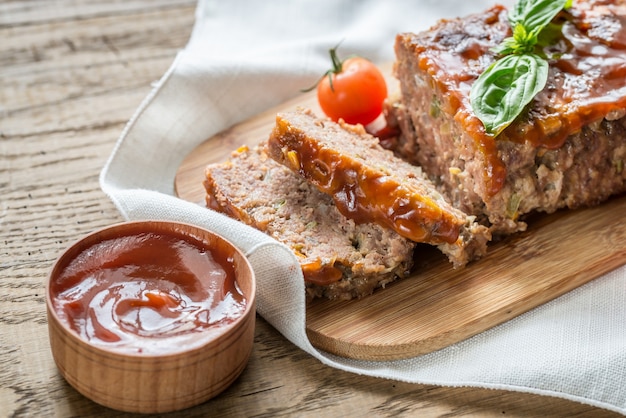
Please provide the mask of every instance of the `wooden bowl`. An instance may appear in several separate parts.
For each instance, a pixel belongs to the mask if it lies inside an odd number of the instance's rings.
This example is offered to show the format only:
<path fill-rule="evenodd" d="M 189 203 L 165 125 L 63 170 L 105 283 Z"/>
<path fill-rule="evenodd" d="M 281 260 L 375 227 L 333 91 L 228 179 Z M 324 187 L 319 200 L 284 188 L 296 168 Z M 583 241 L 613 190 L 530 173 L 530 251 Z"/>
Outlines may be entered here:
<path fill-rule="evenodd" d="M 191 407 L 212 398 L 228 387 L 246 367 L 253 345 L 255 318 L 255 278 L 252 268 L 243 254 L 224 238 L 196 226 L 174 222 L 142 221 L 118 224 L 90 234 L 73 245 L 59 257 L 51 271 L 46 290 L 46 299 L 50 344 L 54 360 L 61 374 L 78 392 L 100 404 L 120 411 L 145 413 L 163 413 Z M 101 284 L 116 276 L 121 269 L 111 267 L 112 259 L 119 261 L 121 256 L 110 255 L 126 245 L 130 251 L 138 241 L 133 237 L 144 237 L 146 233 L 159 237 L 153 244 L 159 247 L 165 240 L 160 237 L 174 237 L 212 254 L 227 264 L 225 271 L 236 279 L 234 291 L 241 300 L 235 303 L 232 294 L 224 299 L 233 302 L 221 317 L 217 307 L 192 309 L 183 292 L 188 291 L 194 298 L 201 294 L 208 300 L 209 291 L 203 287 L 208 279 L 201 273 L 190 286 L 188 275 L 180 273 L 182 285 L 169 285 L 168 290 L 149 290 L 130 302 L 123 289 L 133 289 L 137 280 L 144 280 L 139 288 L 162 287 L 162 281 L 153 277 L 126 277 L 123 284 Z M 151 247 L 142 255 L 137 253 L 125 254 L 126 260 L 137 264 L 153 262 L 155 250 Z M 156 261 L 168 266 L 190 257 L 162 253 Z M 201 270 L 193 260 L 188 271 L 209 273 Z M 105 299 L 89 299 L 92 289 L 97 294 Z M 76 271 L 81 269 L 85 276 L 77 280 Z M 165 282 L 177 276 L 168 271 Z M 213 299 L 221 292 L 211 290 Z M 210 285 L 218 288 L 219 278 Z M 194 255 L 204 263 L 206 257 Z M 111 339 L 107 332 L 112 330 L 115 334 Z M 153 321 L 161 327 L 155 331 Z M 95 280 L 102 287 L 92 286 Z M 162 292 L 173 292 L 170 296 Z M 77 301 L 69 302 L 73 296 Z"/>

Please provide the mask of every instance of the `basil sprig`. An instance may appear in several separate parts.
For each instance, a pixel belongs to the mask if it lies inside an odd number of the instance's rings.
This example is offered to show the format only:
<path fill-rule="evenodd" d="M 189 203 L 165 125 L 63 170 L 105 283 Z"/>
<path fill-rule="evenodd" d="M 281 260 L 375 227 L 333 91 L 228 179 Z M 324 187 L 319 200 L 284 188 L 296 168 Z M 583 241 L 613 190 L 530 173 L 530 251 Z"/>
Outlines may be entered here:
<path fill-rule="evenodd" d="M 548 74 L 548 60 L 534 52 L 540 33 L 562 9 L 570 7 L 573 0 L 519 0 L 509 13 L 508 19 L 513 31 L 513 36 L 504 39 L 500 45 L 493 50 L 502 56 L 485 70 L 473 84 L 470 95 L 470 99 L 473 111 L 482 122 L 488 134 L 496 136 L 512 123 L 532 100 L 546 85 Z"/>

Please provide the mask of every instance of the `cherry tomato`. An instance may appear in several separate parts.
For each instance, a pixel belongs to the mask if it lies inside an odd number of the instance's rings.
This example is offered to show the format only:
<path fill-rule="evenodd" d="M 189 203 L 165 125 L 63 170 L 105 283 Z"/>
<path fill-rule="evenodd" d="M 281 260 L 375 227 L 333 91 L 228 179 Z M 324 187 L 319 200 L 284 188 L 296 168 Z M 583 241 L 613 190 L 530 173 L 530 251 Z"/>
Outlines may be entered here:
<path fill-rule="evenodd" d="M 335 49 L 331 49 L 330 53 L 333 66 L 320 81 L 317 86 L 317 95 L 320 106 L 325 114 L 334 121 L 341 119 L 350 124 L 358 124 L 367 125 L 376 119 L 382 112 L 384 100 L 387 96 L 387 88 L 385 80 L 378 67 L 368 60 L 359 56 L 349 58 L 342 62 L 337 57 Z"/>

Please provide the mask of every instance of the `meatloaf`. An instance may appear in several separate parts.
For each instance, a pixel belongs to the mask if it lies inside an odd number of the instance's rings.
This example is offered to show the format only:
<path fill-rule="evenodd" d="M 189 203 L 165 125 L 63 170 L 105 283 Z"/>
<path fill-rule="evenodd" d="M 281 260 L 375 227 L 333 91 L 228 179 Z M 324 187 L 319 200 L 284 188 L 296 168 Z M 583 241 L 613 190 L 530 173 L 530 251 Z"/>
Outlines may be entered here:
<path fill-rule="evenodd" d="M 454 208 L 423 173 L 421 169 L 394 156 L 392 152 L 382 148 L 377 138 L 369 135 L 361 125 L 354 125 L 318 118 L 310 110 L 298 109 L 292 112 L 280 113 L 276 116 L 276 124 L 268 140 L 268 154 L 274 159 L 299 174 L 321 191 L 331 196 L 340 212 L 357 223 L 374 222 L 414 241 L 437 245 L 448 257 L 455 267 L 462 266 L 485 253 L 490 236 L 487 228 L 474 222 L 474 218 Z"/>
<path fill-rule="evenodd" d="M 561 12 L 554 23 L 561 33 L 555 43 L 542 51 L 549 59 L 549 72 L 547 85 L 512 124 L 496 137 L 489 135 L 471 109 L 469 96 L 473 81 L 498 58 L 493 50 L 504 38 L 512 35 L 505 7 L 495 6 L 482 13 L 458 19 L 443 20 L 424 33 L 402 33 L 396 36 L 394 74 L 399 79 L 401 99 L 394 107 L 402 132 L 393 150 L 403 158 L 422 167 L 455 207 L 475 216 L 496 234 L 506 234 L 525 229 L 525 217 L 532 212 L 552 212 L 558 209 L 594 205 L 626 190 L 626 118 L 626 3 L 621 1 L 592 1 L 576 0 L 571 8 Z"/>
<path fill-rule="evenodd" d="M 269 158 L 261 146 L 253 149 L 243 147 L 233 153 L 230 159 L 223 163 L 209 165 L 206 169 L 205 185 L 207 206 L 224 213 L 264 232 L 290 247 L 299 259 L 304 275 L 306 290 L 309 298 L 320 297 L 345 300 L 364 296 L 394 280 L 406 276 L 413 264 L 413 252 L 415 244 L 390 230 L 371 223 L 358 224 L 339 213 L 331 198 L 320 192 L 288 169 Z"/>

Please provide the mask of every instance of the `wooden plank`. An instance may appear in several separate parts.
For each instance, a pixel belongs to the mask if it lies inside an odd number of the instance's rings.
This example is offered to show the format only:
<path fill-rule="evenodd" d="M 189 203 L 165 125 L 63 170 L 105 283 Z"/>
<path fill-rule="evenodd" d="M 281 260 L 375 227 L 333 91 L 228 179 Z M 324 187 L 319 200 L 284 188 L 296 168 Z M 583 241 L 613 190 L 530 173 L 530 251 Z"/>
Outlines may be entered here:
<path fill-rule="evenodd" d="M 159 9 L 165 11 L 179 9 L 185 6 L 195 7 L 196 0 L 152 0 L 148 2 L 141 0 L 94 0 L 86 2 L 78 2 L 71 0 L 14 0 L 0 2 L 0 28 L 20 26 L 92 18 L 127 15 L 131 14 L 137 15 Z"/>
<path fill-rule="evenodd" d="M 347 302 L 339 301 L 315 300 L 307 306 L 307 330 L 310 340 L 316 347 L 335 354 L 358 359 L 381 360 L 405 358 L 434 351 L 462 340 L 501 323 L 565 293 L 621 265 L 626 263 L 626 223 L 622 222 L 622 215 L 626 209 L 626 197 L 614 199 L 599 207 L 573 211 L 565 211 L 532 219 L 528 230 L 492 245 L 486 257 L 462 269 L 454 270 L 444 257 L 430 247 L 420 247 L 417 256 L 417 266 L 411 277 L 394 283 L 366 298 Z M 231 151 L 243 144 L 253 145 L 266 137 L 271 130 L 276 112 L 293 109 L 297 106 L 312 107 L 319 113 L 314 95 L 308 94 L 299 97 L 233 127 L 204 142 L 182 163 L 175 179 L 175 188 L 179 197 L 199 204 L 204 200 L 203 169 L 206 164 L 225 160 Z"/>

